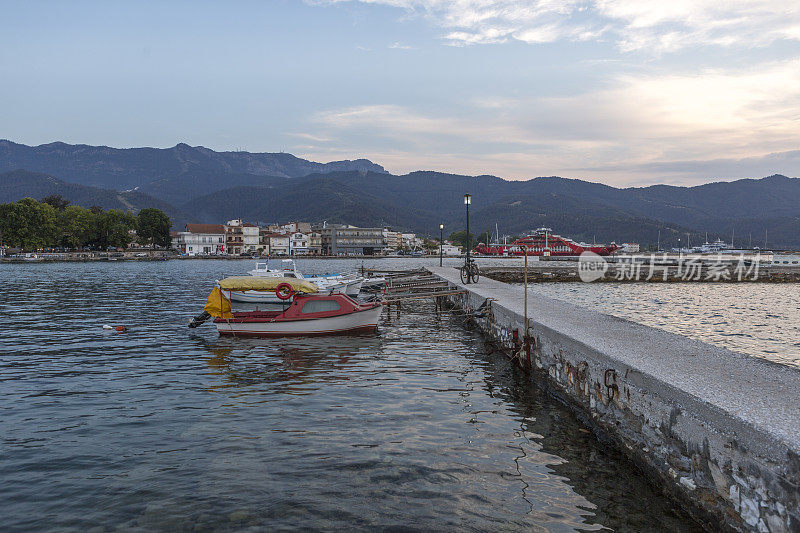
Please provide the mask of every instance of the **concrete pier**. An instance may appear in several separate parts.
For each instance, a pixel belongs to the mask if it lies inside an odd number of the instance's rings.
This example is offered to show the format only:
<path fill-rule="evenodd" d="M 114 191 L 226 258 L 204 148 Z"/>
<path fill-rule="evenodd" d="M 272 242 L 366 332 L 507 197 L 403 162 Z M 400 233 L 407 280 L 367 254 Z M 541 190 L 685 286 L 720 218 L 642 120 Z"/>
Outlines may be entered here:
<path fill-rule="evenodd" d="M 603 438 L 608 438 L 709 529 L 771 532 L 800 531 L 800 370 L 762 360 L 550 298 L 529 294 L 528 311 L 531 379 L 567 403 Z M 468 293 L 447 297 L 455 306 L 476 311 L 475 321 L 485 334 L 526 365 L 523 289 L 484 277 L 476 284 L 462 285 L 456 268 L 429 267 L 429 271 Z"/>

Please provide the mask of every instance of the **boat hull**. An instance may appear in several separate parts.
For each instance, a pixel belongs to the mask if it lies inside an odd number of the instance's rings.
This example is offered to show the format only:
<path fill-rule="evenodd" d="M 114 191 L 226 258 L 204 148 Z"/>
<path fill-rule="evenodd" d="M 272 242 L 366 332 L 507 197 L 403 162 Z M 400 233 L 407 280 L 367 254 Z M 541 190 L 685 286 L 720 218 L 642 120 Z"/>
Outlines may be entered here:
<path fill-rule="evenodd" d="M 350 296 L 359 296 L 362 286 L 364 280 L 358 280 L 360 281 L 348 282 L 345 291 L 346 294 Z"/>
<path fill-rule="evenodd" d="M 280 300 L 274 292 L 258 291 L 223 291 L 223 295 L 231 301 L 243 303 L 289 303 L 285 300 Z"/>
<path fill-rule="evenodd" d="M 304 336 L 350 334 L 370 332 L 376 330 L 383 307 L 379 305 L 372 308 L 342 315 L 322 318 L 315 318 L 304 320 L 256 319 L 216 319 L 215 323 L 220 335 L 229 335 L 259 337 Z"/>

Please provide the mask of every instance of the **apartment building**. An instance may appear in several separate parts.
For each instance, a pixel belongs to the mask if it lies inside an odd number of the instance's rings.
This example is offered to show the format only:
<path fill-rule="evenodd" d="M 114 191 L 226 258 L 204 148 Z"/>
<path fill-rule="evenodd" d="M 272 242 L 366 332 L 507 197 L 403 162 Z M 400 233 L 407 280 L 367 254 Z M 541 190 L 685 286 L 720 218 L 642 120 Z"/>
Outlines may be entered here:
<path fill-rule="evenodd" d="M 326 255 L 375 255 L 385 253 L 386 243 L 383 234 L 383 228 L 360 228 L 352 226 L 338 225 L 328 225 L 317 229 L 322 238 L 322 252 Z"/>
<path fill-rule="evenodd" d="M 200 255 L 213 255 L 224 254 L 226 251 L 226 235 L 225 226 L 218 224 L 186 224 L 185 231 L 177 232 L 172 240 L 172 246 L 178 253 L 191 256 Z"/>

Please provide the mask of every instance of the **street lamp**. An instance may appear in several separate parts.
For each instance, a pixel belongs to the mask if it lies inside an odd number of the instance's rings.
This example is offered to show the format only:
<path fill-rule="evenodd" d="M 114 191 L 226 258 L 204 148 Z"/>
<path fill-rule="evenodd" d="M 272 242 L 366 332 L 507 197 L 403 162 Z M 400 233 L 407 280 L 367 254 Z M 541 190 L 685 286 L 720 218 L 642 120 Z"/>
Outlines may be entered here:
<path fill-rule="evenodd" d="M 470 243 L 469 220 L 469 207 L 471 203 L 471 196 L 468 192 L 464 196 L 464 203 L 466 207 L 466 252 L 465 263 L 468 267 L 470 256 Z M 469 283 L 469 276 L 467 279 L 467 283 Z"/>
<path fill-rule="evenodd" d="M 439 224 L 440 232 L 440 267 L 444 266 L 443 265 L 443 224 Z"/>

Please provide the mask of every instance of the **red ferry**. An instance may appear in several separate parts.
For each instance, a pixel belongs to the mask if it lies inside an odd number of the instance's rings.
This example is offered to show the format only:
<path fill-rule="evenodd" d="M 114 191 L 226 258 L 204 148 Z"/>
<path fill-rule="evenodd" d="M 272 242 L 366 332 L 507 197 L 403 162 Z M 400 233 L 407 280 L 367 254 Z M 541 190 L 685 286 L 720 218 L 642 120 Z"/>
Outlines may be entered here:
<path fill-rule="evenodd" d="M 602 245 L 578 243 L 568 238 L 553 234 L 551 228 L 538 228 L 534 233 L 518 239 L 510 244 L 489 244 L 479 243 L 475 249 L 476 253 L 484 255 L 521 256 L 526 254 L 530 256 L 577 256 L 584 252 L 589 251 L 605 257 L 621 248 L 613 242 L 609 245 Z"/>

